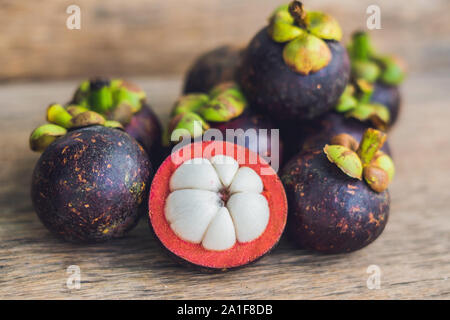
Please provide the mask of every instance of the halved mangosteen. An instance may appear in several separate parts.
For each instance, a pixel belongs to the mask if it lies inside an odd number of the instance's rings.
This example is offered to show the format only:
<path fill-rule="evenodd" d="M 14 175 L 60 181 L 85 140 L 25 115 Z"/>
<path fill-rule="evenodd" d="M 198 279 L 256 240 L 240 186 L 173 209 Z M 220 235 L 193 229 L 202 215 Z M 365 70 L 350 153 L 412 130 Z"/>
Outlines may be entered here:
<path fill-rule="evenodd" d="M 224 45 L 207 52 L 198 57 L 191 67 L 189 69 L 185 77 L 183 93 L 197 93 L 201 92 L 205 93 L 209 92 L 212 88 L 220 83 L 234 81 L 236 80 L 236 71 L 240 63 L 242 56 L 243 48 L 236 46 L 228 45 Z"/>
<path fill-rule="evenodd" d="M 325 253 L 336 253 L 349 252 L 363 248 L 372 242 L 381 234 L 385 227 L 388 219 L 390 204 L 390 198 L 387 188 L 394 175 L 394 166 L 391 158 L 379 150 L 386 138 L 386 134 L 374 129 L 367 129 L 360 144 L 350 135 L 342 134 L 335 137 L 322 149 L 308 150 L 299 154 L 290 161 L 284 169 L 281 178 L 286 189 L 289 206 L 288 228 L 290 238 L 301 247 Z"/>
<path fill-rule="evenodd" d="M 198 267 L 204 270 L 225 270 L 243 266 L 260 258 L 271 250 L 278 242 L 284 229 L 287 215 L 287 202 L 282 184 L 275 172 L 261 157 L 247 149 L 232 143 L 217 141 L 192 143 L 171 154 L 163 163 L 157 172 L 151 186 L 149 205 L 150 224 L 154 232 L 164 247 L 180 262 Z"/>
<path fill-rule="evenodd" d="M 284 5 L 278 8 L 270 18 L 268 27 L 263 28 L 253 39 L 245 51 L 239 72 L 239 83 L 250 103 L 256 110 L 269 115 L 284 127 L 291 126 L 295 127 L 299 121 L 312 119 L 325 113 L 333 108 L 347 85 L 350 75 L 350 63 L 346 49 L 339 42 L 343 36 L 340 26 L 334 18 L 322 12 L 304 10 L 303 5 L 298 1 L 294 1 L 289 5 Z"/>

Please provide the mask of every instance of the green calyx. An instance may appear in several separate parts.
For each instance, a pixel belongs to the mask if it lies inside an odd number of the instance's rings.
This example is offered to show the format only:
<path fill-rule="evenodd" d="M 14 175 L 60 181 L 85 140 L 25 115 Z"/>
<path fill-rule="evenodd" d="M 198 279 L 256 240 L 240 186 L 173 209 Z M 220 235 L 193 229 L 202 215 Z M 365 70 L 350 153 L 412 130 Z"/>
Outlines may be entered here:
<path fill-rule="evenodd" d="M 58 125 L 52 124 L 44 124 L 35 129 L 31 134 L 29 139 L 29 143 L 31 150 L 38 152 L 44 151 L 47 147 L 49 145 L 54 141 L 59 138 L 65 135 L 68 131 L 63 127 Z"/>
<path fill-rule="evenodd" d="M 376 103 L 369 103 L 373 92 L 373 86 L 364 80 L 360 80 L 358 83 L 358 89 L 357 91 L 353 85 L 348 85 L 341 96 L 335 108 L 336 111 L 340 113 L 344 113 L 346 117 L 350 117 L 358 120 L 362 122 L 369 121 L 377 128 L 385 131 L 390 121 L 390 111 L 386 106 Z"/>
<path fill-rule="evenodd" d="M 172 110 L 169 126 L 164 138 L 164 144 L 169 146 L 172 132 L 177 129 L 185 129 L 193 139 L 204 134 L 206 130 L 210 128 L 210 123 L 215 122 L 221 123 L 229 121 L 241 115 L 244 111 L 247 105 L 247 101 L 236 84 L 232 82 L 226 82 L 218 85 L 211 90 L 209 94 L 190 94 L 180 97 L 175 104 Z"/>
<path fill-rule="evenodd" d="M 106 79 L 98 78 L 94 79 L 82 81 L 77 89 L 71 102 L 65 106 L 58 104 L 51 104 L 47 109 L 46 115 L 47 120 L 50 124 L 42 126 L 34 130 L 30 138 L 30 146 L 33 151 L 42 151 L 53 141 L 66 133 L 68 129 L 72 129 L 95 125 L 101 125 L 107 127 L 121 129 L 130 122 L 133 115 L 141 109 L 146 97 L 145 92 L 134 84 L 121 79 L 114 79 L 110 80 Z"/>
<path fill-rule="evenodd" d="M 136 85 L 121 79 L 113 79 L 111 80 L 99 78 L 92 79 L 82 82 L 74 95 L 72 103 L 89 109 L 90 110 L 97 112 L 113 120 L 120 121 L 120 120 L 113 118 L 115 109 L 125 106 L 130 109 L 133 114 L 139 111 L 142 107 L 142 105 L 146 98 L 145 92 Z"/>
<path fill-rule="evenodd" d="M 362 176 L 363 167 L 360 159 L 356 153 L 349 148 L 341 145 L 325 145 L 323 150 L 327 156 L 328 160 L 333 163 L 341 169 L 344 173 L 350 177 L 355 178 L 361 180 Z"/>
<path fill-rule="evenodd" d="M 333 163 L 343 172 L 350 177 L 361 180 L 363 178 L 373 191 L 380 192 L 385 191 L 393 178 L 395 171 L 394 165 L 392 159 L 380 150 L 386 139 L 386 135 L 382 132 L 376 129 L 369 128 L 365 132 L 359 145 L 352 136 L 345 134 L 341 134 L 335 137 L 331 141 L 332 145 L 325 145 L 323 150 L 329 161 Z"/>
<path fill-rule="evenodd" d="M 360 79 L 373 83 L 379 81 L 387 85 L 400 85 L 403 81 L 406 74 L 401 61 L 394 57 L 377 54 L 373 48 L 369 35 L 365 32 L 355 32 L 352 37 L 352 39 L 348 46 L 348 50 L 351 61 L 352 76 L 355 80 Z"/>
<path fill-rule="evenodd" d="M 277 8 L 269 19 L 269 24 L 268 31 L 270 36 L 275 42 L 282 43 L 287 43 L 283 51 L 283 58 L 286 64 L 291 67 L 294 71 L 304 75 L 318 71 L 327 66 L 331 60 L 332 56 L 330 49 L 324 40 L 331 40 L 340 41 L 342 38 L 342 31 L 337 21 L 331 16 L 321 12 L 312 11 L 310 12 L 304 10 L 302 3 L 298 1 L 293 1 L 288 5 L 283 5 Z"/>

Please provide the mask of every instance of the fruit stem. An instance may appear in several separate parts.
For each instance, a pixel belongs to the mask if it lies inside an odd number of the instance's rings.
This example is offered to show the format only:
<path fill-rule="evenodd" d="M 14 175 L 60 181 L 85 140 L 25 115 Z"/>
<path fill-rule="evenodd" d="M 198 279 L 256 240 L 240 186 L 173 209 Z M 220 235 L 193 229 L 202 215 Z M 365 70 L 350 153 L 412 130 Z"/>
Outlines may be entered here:
<path fill-rule="evenodd" d="M 371 41 L 369 36 L 368 33 L 362 31 L 358 31 L 353 34 L 352 39 L 352 54 L 354 59 L 364 61 L 368 61 L 371 55 L 373 50 L 372 49 Z"/>
<path fill-rule="evenodd" d="M 306 19 L 306 11 L 304 10 L 302 2 L 298 1 L 292 1 L 289 5 L 289 13 L 291 14 L 295 21 L 298 26 L 305 29 L 307 28 Z"/>
<path fill-rule="evenodd" d="M 382 147 L 385 142 L 387 137 L 386 134 L 381 131 L 372 128 L 368 128 L 364 133 L 362 139 L 358 148 L 357 153 L 359 156 L 364 167 L 369 164 L 370 164 L 378 150 Z"/>

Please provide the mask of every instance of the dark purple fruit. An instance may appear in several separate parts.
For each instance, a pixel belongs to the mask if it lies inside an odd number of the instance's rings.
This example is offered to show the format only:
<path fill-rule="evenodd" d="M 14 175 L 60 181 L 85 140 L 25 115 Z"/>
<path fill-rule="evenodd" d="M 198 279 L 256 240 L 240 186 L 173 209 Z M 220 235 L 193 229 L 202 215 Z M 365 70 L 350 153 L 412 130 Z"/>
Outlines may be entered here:
<path fill-rule="evenodd" d="M 229 45 L 225 45 L 214 49 L 205 53 L 198 57 L 194 63 L 189 69 L 186 75 L 183 93 L 195 93 L 202 92 L 207 93 L 215 86 L 223 82 L 235 81 L 235 76 L 236 70 L 240 62 L 242 54 L 242 48 Z"/>
<path fill-rule="evenodd" d="M 240 141 L 240 136 L 227 140 L 227 141 L 242 145 L 252 151 L 259 154 L 261 156 L 266 159 L 272 159 L 272 157 L 278 157 L 278 164 L 282 164 L 283 148 L 283 144 L 281 140 L 279 140 L 278 146 L 272 150 L 271 134 L 273 134 L 272 130 L 277 129 L 267 117 L 261 115 L 255 114 L 248 110 L 246 110 L 241 116 L 225 123 L 211 123 L 211 127 L 218 129 L 223 133 L 224 137 L 226 137 L 226 130 L 231 129 L 235 130 L 240 129 L 244 131 L 254 129 L 258 139 L 245 139 L 243 145 Z M 266 129 L 266 134 L 259 130 Z"/>
<path fill-rule="evenodd" d="M 390 115 L 389 128 L 397 121 L 398 117 L 400 111 L 401 101 L 400 91 L 398 86 L 387 85 L 382 83 L 374 83 L 374 91 L 371 97 L 371 102 L 381 104 L 385 106 L 389 109 Z"/>
<path fill-rule="evenodd" d="M 390 204 L 390 198 L 387 188 L 392 180 L 395 170 L 394 165 L 390 157 L 379 150 L 386 140 L 386 135 L 380 131 L 373 129 L 366 129 L 360 144 L 349 134 L 341 134 L 334 137 L 324 147 L 301 152 L 288 162 L 282 172 L 281 177 L 287 194 L 289 211 L 288 218 L 288 228 L 291 239 L 301 247 L 325 253 L 338 253 L 354 251 L 366 246 L 375 240 L 383 231 L 388 219 Z"/>
<path fill-rule="evenodd" d="M 67 241 L 76 242 L 97 242 L 120 237 L 132 229 L 137 223 L 141 213 L 145 211 L 150 179 L 153 174 L 153 170 L 146 154 L 141 146 L 126 133 L 118 129 L 107 128 L 102 126 L 90 126 L 68 132 L 46 147 L 33 172 L 31 196 L 34 207 L 43 224 L 53 233 Z"/>
<path fill-rule="evenodd" d="M 134 114 L 128 124 L 124 128 L 127 133 L 137 140 L 148 154 L 152 164 L 156 167 L 162 162 L 163 157 L 161 144 L 162 138 L 161 129 L 161 125 L 157 117 L 150 107 L 146 104 L 143 104 L 141 110 Z"/>
<path fill-rule="evenodd" d="M 329 161 L 322 150 L 309 151 L 301 153 L 290 161 L 283 170 L 281 177 L 287 194 L 289 211 L 288 218 L 288 231 L 291 239 L 300 247 L 327 253 L 337 253 L 355 251 L 373 242 L 382 233 L 388 220 L 390 199 L 387 191 L 376 193 L 363 181 L 351 178 Z"/>
<path fill-rule="evenodd" d="M 308 122 L 304 122 L 298 125 L 297 128 L 292 128 L 289 130 L 283 131 L 283 140 L 286 144 L 286 158 L 289 158 L 301 151 L 321 148 L 335 136 L 342 133 L 346 133 L 352 136 L 359 142 L 362 138 L 363 134 L 367 128 L 371 127 L 370 123 L 366 122 L 362 122 L 353 118 L 348 118 L 344 115 L 336 112 L 329 112 L 323 116 Z M 388 143 L 386 141 L 381 150 L 390 155 L 392 154 Z"/>
<path fill-rule="evenodd" d="M 253 39 L 246 50 L 239 73 L 241 87 L 253 108 L 268 115 L 284 126 L 295 126 L 298 121 L 312 119 L 330 110 L 334 107 L 345 88 L 349 79 L 350 68 L 349 59 L 345 48 L 338 41 L 326 41 L 332 55 L 332 59 L 327 66 L 316 72 L 305 75 L 293 71 L 283 60 L 283 52 L 284 44 L 275 42 L 270 38 L 267 27 L 261 30 Z"/>

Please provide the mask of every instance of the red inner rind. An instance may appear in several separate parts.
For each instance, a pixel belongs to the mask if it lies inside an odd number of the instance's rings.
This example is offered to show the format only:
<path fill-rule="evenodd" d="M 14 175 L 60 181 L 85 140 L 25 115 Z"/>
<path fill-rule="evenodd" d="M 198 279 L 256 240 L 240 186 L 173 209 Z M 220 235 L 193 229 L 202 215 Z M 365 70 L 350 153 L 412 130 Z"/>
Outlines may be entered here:
<path fill-rule="evenodd" d="M 166 159 L 157 171 L 152 183 L 149 200 L 149 213 L 150 221 L 155 233 L 164 246 L 170 251 L 181 258 L 189 262 L 200 266 L 212 268 L 227 268 L 236 267 L 247 264 L 263 255 L 277 243 L 285 227 L 287 216 L 287 201 L 284 189 L 280 180 L 268 163 L 263 159 L 246 148 L 228 142 L 216 141 L 199 142 L 185 146 L 177 152 L 184 161 L 197 157 L 193 152 L 195 145 L 201 144 L 201 150 L 222 144 L 223 152 L 213 152 L 211 156 L 219 154 L 231 155 L 225 147 L 232 149 L 235 155 L 239 152 L 245 152 L 245 164 L 238 163 L 242 166 L 248 166 L 259 174 L 261 169 L 272 170 L 273 174 L 267 175 L 260 175 L 264 186 L 263 194 L 268 201 L 270 212 L 269 222 L 263 234 L 253 241 L 246 243 L 237 242 L 232 248 L 224 251 L 214 251 L 206 250 L 201 244 L 193 244 L 183 240 L 174 233 L 166 219 L 164 209 L 166 199 L 170 193 L 169 182 L 173 173 L 181 164 L 174 164 L 172 160 L 173 154 Z M 258 159 L 256 164 L 250 164 L 248 160 L 251 154 Z M 187 148 L 191 148 L 191 156 L 185 152 Z M 210 158 L 206 154 L 202 157 Z"/>

